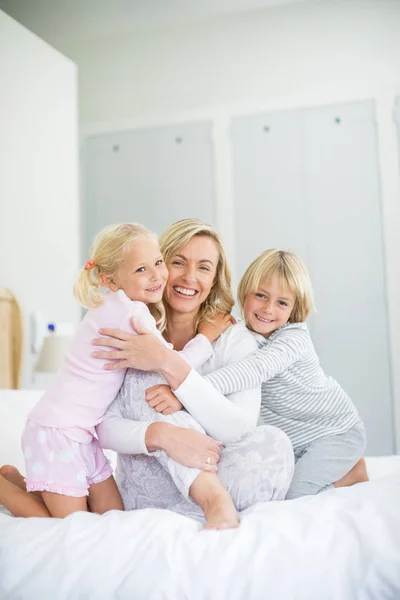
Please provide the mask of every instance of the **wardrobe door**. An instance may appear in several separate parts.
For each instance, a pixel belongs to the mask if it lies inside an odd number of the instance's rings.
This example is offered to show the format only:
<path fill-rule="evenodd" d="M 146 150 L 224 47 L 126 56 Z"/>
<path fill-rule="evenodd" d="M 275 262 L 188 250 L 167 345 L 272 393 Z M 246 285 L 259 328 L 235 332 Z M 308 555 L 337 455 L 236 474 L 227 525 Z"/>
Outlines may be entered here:
<path fill-rule="evenodd" d="M 368 437 L 367 454 L 391 454 L 394 448 L 394 437 L 391 393 L 385 273 L 384 264 L 375 114 L 373 102 L 365 102 L 307 111 L 302 114 L 304 138 L 304 165 L 306 177 L 309 223 L 307 245 L 307 261 L 314 285 L 317 307 L 312 323 L 312 334 L 323 367 L 339 381 L 355 402 L 366 426 Z"/>
<path fill-rule="evenodd" d="M 159 234 L 175 220 L 194 216 L 215 225 L 215 211 L 212 130 L 211 123 L 205 122 L 114 133 L 87 138 L 83 151 L 84 190 L 83 199 L 83 249 L 85 254 L 96 233 L 107 225 L 120 222 L 140 222 Z"/>
<path fill-rule="evenodd" d="M 236 261 L 239 278 L 242 275 L 249 263 L 265 249 L 275 247 L 291 249 L 305 257 L 305 250 L 307 221 L 304 209 L 304 175 L 301 162 L 302 151 L 301 144 L 300 120 L 297 111 L 284 112 L 236 118 L 232 120 L 231 135 L 233 161 Z"/>
<path fill-rule="evenodd" d="M 381 226 L 379 179 L 373 103 L 365 102 L 326 108 L 283 112 L 233 119 L 232 130 L 237 262 L 240 277 L 251 261 L 263 250 L 270 247 L 291 248 L 304 259 L 310 272 L 315 292 L 317 312 L 309 318 L 309 327 L 324 370 L 337 379 L 354 401 L 366 426 L 368 438 L 367 454 L 391 454 L 394 442 L 389 360 L 385 278 Z"/>

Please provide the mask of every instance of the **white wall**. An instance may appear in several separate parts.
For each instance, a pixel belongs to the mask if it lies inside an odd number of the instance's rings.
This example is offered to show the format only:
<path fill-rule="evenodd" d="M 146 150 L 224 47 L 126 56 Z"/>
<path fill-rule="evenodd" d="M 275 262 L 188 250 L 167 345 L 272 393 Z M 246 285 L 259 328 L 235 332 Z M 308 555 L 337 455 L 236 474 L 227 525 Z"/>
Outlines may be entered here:
<path fill-rule="evenodd" d="M 395 394 L 397 438 L 400 450 L 400 267 L 400 191 L 397 142 L 393 113 L 394 99 L 400 92 L 400 2 L 393 0 L 333 0 L 329 2 L 312 2 L 220 18 L 190 26 L 104 39 L 75 47 L 69 53 L 79 66 L 81 123 L 83 134 L 147 125 L 211 117 L 215 126 L 216 177 L 219 223 L 232 262 L 234 245 L 232 208 L 231 163 L 227 133 L 230 115 L 330 104 L 372 98 L 376 100 L 388 292 L 393 380 Z"/>
<path fill-rule="evenodd" d="M 373 95 L 380 89 L 385 90 L 393 84 L 399 85 L 400 43 L 400 3 L 396 0 L 331 0 L 327 2 L 311 2 L 261 10 L 212 20 L 195 25 L 102 39 L 72 48 L 68 54 L 78 63 L 80 83 L 80 114 L 82 123 L 127 119 L 141 115 L 164 113 L 180 114 L 185 111 L 224 104 L 261 102 L 265 106 L 286 103 L 291 99 L 304 103 L 357 95 Z"/>
<path fill-rule="evenodd" d="M 78 322 L 79 310 L 71 292 L 78 267 L 79 239 L 77 104 L 77 66 L 0 10 L 0 285 L 10 288 L 16 295 L 22 306 L 26 324 L 26 336 L 23 386 L 29 388 L 32 378 L 31 370 L 33 359 L 30 353 L 29 318 L 32 312 L 39 309 L 48 320 Z"/>

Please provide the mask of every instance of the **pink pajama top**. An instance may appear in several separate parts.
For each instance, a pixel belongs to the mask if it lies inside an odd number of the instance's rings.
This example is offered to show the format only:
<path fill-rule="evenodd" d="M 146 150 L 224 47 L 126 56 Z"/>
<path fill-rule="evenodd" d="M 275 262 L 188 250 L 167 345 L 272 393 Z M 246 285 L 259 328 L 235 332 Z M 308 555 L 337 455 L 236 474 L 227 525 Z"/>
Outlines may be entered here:
<path fill-rule="evenodd" d="M 159 338 L 162 343 L 172 348 L 163 338 L 156 326 L 155 320 L 144 303 L 130 300 L 122 289 L 117 292 L 105 291 L 103 303 L 98 307 L 88 311 L 80 325 L 66 355 L 61 368 L 50 388 L 27 416 L 30 420 L 43 426 L 62 429 L 69 438 L 82 443 L 90 443 L 94 434 L 94 427 L 101 422 L 108 407 L 116 396 L 124 380 L 126 369 L 105 370 L 103 366 L 111 360 L 96 359 L 90 355 L 97 349 L 92 344 L 93 339 L 100 337 L 99 328 L 113 328 L 135 333 L 131 325 L 131 318 L 135 318 L 141 325 Z M 199 368 L 213 353 L 212 346 L 205 336 L 199 334 L 187 344 L 181 354 L 194 369 Z"/>

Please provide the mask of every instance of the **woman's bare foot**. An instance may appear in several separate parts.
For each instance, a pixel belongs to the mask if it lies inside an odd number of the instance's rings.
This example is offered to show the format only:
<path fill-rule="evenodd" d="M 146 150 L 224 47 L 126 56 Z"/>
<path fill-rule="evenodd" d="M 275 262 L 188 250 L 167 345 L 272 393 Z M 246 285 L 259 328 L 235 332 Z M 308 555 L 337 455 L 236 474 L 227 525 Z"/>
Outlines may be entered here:
<path fill-rule="evenodd" d="M 223 492 L 218 498 L 218 494 L 203 506 L 204 515 L 206 519 L 206 524 L 204 529 L 212 529 L 219 530 L 235 528 L 239 527 L 240 520 L 230 495 L 224 489 Z"/>
<path fill-rule="evenodd" d="M 190 495 L 202 508 L 206 519 L 205 529 L 227 529 L 239 527 L 239 518 L 231 497 L 222 485 L 216 473 L 202 471 L 197 477 L 191 486 L 189 491 Z"/>
<path fill-rule="evenodd" d="M 368 473 L 366 467 L 365 459 L 361 458 L 351 470 L 343 477 L 337 482 L 333 484 L 335 488 L 341 487 L 345 487 L 353 485 L 359 483 L 369 481 Z"/>

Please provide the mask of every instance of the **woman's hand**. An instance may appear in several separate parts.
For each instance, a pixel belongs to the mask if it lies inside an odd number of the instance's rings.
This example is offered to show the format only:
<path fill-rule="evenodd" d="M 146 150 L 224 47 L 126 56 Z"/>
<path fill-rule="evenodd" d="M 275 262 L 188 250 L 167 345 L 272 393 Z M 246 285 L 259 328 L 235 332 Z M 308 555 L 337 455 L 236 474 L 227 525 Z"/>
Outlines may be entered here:
<path fill-rule="evenodd" d="M 150 406 L 157 412 L 161 413 L 164 415 L 170 415 L 180 410 L 184 407 L 172 391 L 168 385 L 160 384 L 147 389 L 146 394 L 146 400 Z"/>
<path fill-rule="evenodd" d="M 158 449 L 162 449 L 174 460 L 186 466 L 200 469 L 206 471 L 216 472 L 221 450 L 222 442 L 217 441 L 207 435 L 195 430 L 183 428 L 164 423 L 153 423 L 147 428 L 145 444 L 150 452 Z"/>
<path fill-rule="evenodd" d="M 146 371 L 159 371 L 166 360 L 166 353 L 170 351 L 151 333 L 133 319 L 131 319 L 132 327 L 139 335 L 132 334 L 121 330 L 105 328 L 99 330 L 99 333 L 109 337 L 99 338 L 92 341 L 93 345 L 98 346 L 103 346 L 115 348 L 115 350 L 97 351 L 92 353 L 92 357 L 115 361 L 105 365 L 104 369 L 111 370 L 125 368 L 133 368 Z"/>
<path fill-rule="evenodd" d="M 212 343 L 229 327 L 237 322 L 231 314 L 219 312 L 214 316 L 212 321 L 202 321 L 199 325 L 198 329 L 198 333 L 202 334 Z"/>
<path fill-rule="evenodd" d="M 126 368 L 133 368 L 145 371 L 156 371 L 163 375 L 172 389 L 176 390 L 186 378 L 190 372 L 191 368 L 179 354 L 165 346 L 151 333 L 133 319 L 131 319 L 132 326 L 138 335 L 132 334 L 116 329 L 102 328 L 99 333 L 110 337 L 94 339 L 92 343 L 96 346 L 104 346 L 116 348 L 116 350 L 98 351 L 92 353 L 92 357 L 115 361 L 104 366 L 106 370 Z"/>

